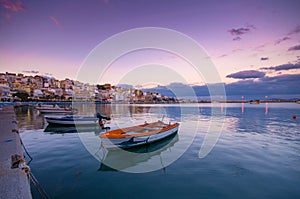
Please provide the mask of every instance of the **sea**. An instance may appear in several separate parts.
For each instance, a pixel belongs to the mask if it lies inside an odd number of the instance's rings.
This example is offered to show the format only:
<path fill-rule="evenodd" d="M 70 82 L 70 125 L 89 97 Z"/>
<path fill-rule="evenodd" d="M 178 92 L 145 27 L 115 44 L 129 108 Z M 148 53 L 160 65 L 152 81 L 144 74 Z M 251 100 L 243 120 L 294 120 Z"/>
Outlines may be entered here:
<path fill-rule="evenodd" d="M 272 103 L 250 104 L 237 103 L 227 104 L 218 103 L 214 104 L 154 104 L 150 105 L 142 104 L 103 104 L 83 103 L 75 105 L 80 115 L 92 115 L 96 113 L 112 117 L 104 125 L 113 129 L 161 120 L 167 123 L 180 122 L 178 133 L 158 142 L 128 150 L 107 150 L 102 144 L 99 134 L 104 133 L 98 126 L 86 127 L 79 126 L 71 127 L 49 126 L 41 113 L 32 106 L 15 107 L 21 138 L 29 155 L 25 154 L 31 170 L 41 188 L 37 188 L 31 183 L 33 198 L 41 198 L 39 190 L 43 189 L 51 198 L 73 199 L 78 198 L 112 198 L 116 199 L 167 198 L 267 198 L 277 199 L 300 198 L 300 104 L 292 103 Z"/>

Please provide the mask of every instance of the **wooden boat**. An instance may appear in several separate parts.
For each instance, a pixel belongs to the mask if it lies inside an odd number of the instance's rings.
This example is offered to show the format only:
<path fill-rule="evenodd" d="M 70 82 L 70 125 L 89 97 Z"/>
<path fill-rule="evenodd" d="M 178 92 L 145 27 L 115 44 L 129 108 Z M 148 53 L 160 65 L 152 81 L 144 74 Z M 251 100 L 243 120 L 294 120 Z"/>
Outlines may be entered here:
<path fill-rule="evenodd" d="M 45 118 L 48 123 L 54 125 L 98 125 L 99 118 L 91 116 L 87 116 L 71 115 L 46 115 Z"/>
<path fill-rule="evenodd" d="M 75 110 L 70 107 L 63 108 L 58 106 L 58 105 L 54 104 L 56 105 L 39 105 L 35 107 L 36 109 L 40 111 L 40 113 L 74 113 Z"/>
<path fill-rule="evenodd" d="M 150 123 L 146 123 L 141 125 L 130 127 L 113 130 L 104 133 L 99 135 L 101 139 L 103 146 L 108 149 L 119 148 L 128 148 L 147 144 L 161 140 L 177 132 L 179 127 L 179 123 L 169 124 L 164 123 L 161 121 Z"/>

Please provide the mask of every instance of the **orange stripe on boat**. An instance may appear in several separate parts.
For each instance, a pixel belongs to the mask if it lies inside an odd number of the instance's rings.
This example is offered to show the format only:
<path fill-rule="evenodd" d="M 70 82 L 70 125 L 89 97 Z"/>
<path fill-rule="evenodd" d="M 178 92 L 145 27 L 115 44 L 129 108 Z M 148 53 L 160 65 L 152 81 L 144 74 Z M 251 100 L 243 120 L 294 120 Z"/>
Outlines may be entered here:
<path fill-rule="evenodd" d="M 180 123 L 175 123 L 171 125 L 166 124 L 160 121 L 156 122 L 150 123 L 148 123 L 136 126 L 118 129 L 106 132 L 98 136 L 101 138 L 110 138 L 108 139 L 114 138 L 118 138 L 135 137 L 149 135 L 155 134 L 166 131 L 173 128 L 177 127 L 179 124 Z M 146 128 L 158 128 L 159 126 L 160 124 L 160 126 L 165 125 L 165 127 L 161 127 L 160 129 L 144 132 L 141 131 L 146 130 L 148 129 Z M 131 131 L 136 133 L 127 133 Z"/>

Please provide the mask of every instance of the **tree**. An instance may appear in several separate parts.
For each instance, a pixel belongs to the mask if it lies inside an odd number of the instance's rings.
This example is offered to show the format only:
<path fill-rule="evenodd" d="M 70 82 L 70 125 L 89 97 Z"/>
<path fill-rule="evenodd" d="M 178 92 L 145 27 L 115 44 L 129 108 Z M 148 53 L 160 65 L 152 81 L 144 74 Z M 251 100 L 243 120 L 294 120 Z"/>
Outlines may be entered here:
<path fill-rule="evenodd" d="M 98 85 L 100 84 L 96 85 L 97 89 L 102 90 L 106 90 L 104 86 L 105 85 Z"/>
<path fill-rule="evenodd" d="M 16 93 L 11 96 L 16 97 L 17 97 L 21 99 L 21 101 L 28 101 L 29 94 L 25 92 L 18 92 Z"/>

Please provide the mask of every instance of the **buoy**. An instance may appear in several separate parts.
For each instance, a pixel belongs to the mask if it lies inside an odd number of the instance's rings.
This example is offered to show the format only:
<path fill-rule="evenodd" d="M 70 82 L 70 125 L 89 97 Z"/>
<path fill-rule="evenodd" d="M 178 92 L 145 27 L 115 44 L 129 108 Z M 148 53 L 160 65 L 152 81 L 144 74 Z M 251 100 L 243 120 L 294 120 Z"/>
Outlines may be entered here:
<path fill-rule="evenodd" d="M 295 120 L 296 120 L 297 117 L 295 113 L 293 116 L 294 121 Z"/>

